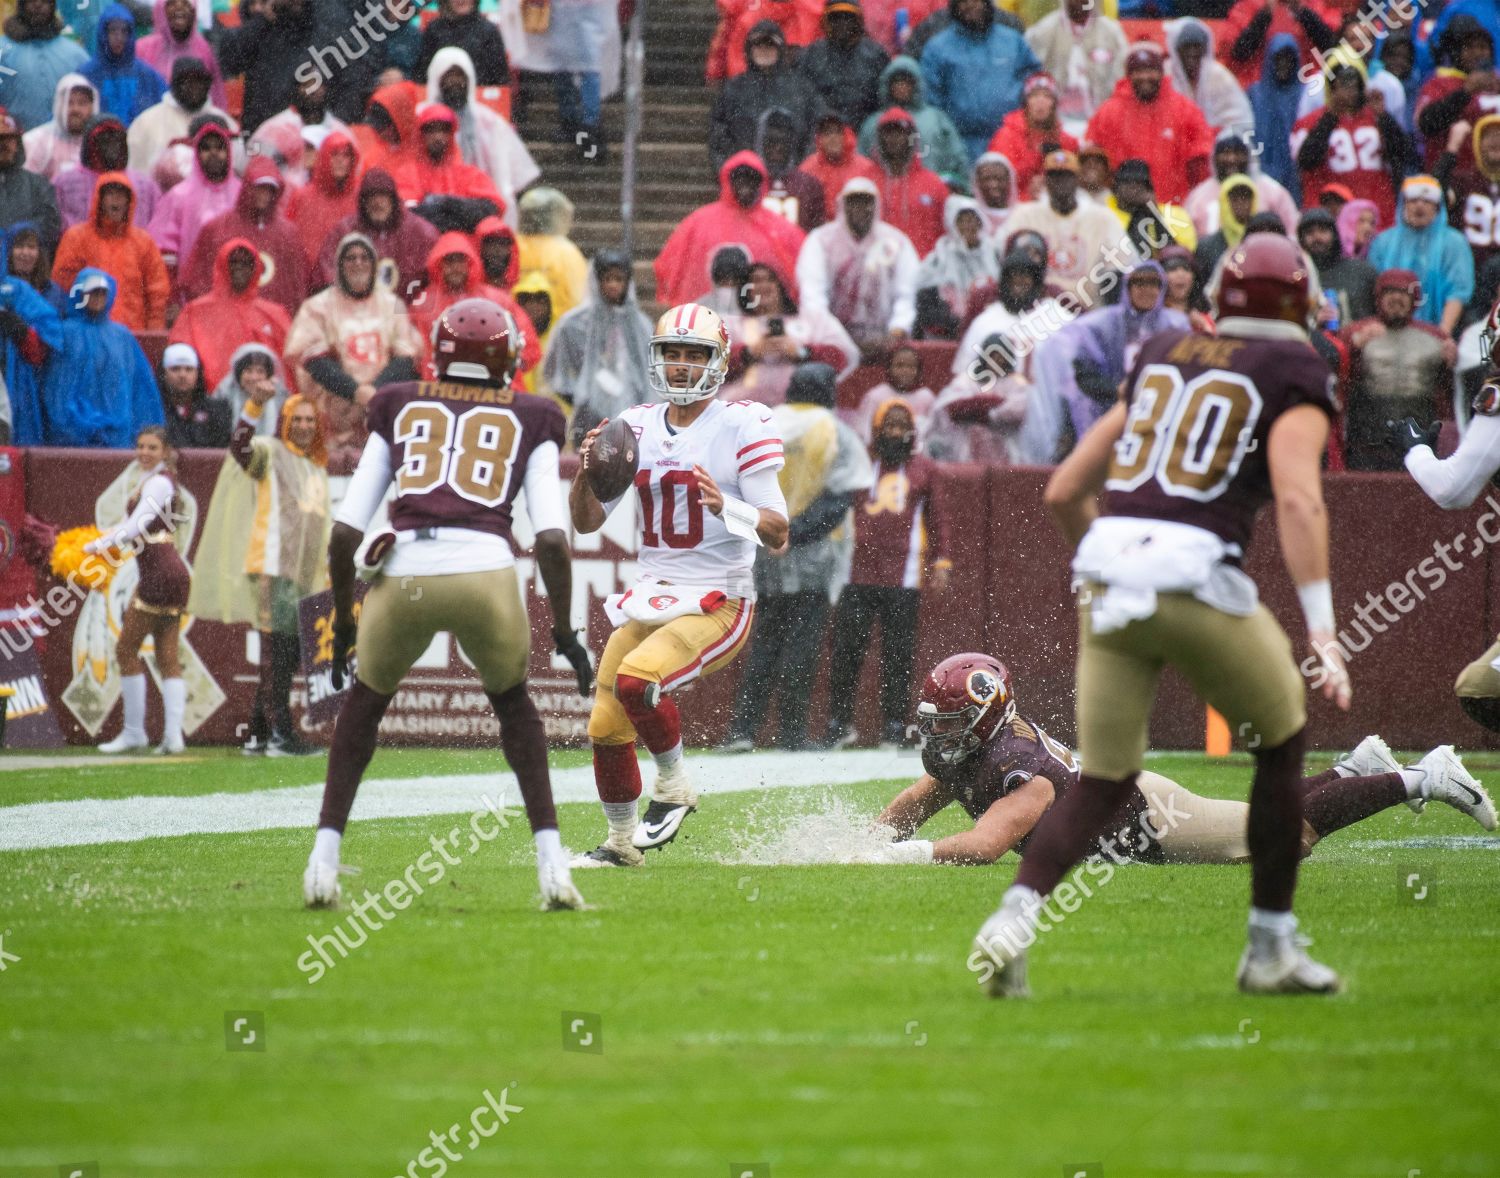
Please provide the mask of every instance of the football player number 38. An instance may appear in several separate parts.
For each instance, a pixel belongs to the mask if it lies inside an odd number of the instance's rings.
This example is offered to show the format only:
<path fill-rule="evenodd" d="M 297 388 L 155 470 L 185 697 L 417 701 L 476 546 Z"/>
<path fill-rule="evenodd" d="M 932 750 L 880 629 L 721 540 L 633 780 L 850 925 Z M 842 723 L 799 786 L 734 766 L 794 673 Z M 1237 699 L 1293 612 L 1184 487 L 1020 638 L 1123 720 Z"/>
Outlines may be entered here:
<path fill-rule="evenodd" d="M 464 498 L 489 508 L 502 503 L 509 489 L 516 448 L 522 430 L 514 412 L 504 408 L 476 407 L 456 414 L 445 405 L 428 402 L 414 402 L 405 406 L 397 416 L 392 437 L 403 448 L 404 460 L 396 478 L 399 495 L 421 495 L 445 484 Z"/>
<path fill-rule="evenodd" d="M 1166 494 L 1203 501 L 1214 500 L 1226 489 L 1247 453 L 1264 402 L 1252 381 L 1240 374 L 1212 369 L 1184 384 L 1178 368 L 1151 364 L 1142 372 L 1121 438 L 1116 444 L 1106 486 L 1112 490 L 1131 491 L 1154 477 Z"/>

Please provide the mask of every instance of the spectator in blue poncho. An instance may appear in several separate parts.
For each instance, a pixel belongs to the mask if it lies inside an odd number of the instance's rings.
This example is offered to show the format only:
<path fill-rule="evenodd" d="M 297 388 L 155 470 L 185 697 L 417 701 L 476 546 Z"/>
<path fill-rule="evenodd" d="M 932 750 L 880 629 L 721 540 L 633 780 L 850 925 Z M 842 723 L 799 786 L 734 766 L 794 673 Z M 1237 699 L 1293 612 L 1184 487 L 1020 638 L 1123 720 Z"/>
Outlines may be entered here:
<path fill-rule="evenodd" d="M 1299 76 L 1301 62 L 1297 39 L 1289 33 L 1279 33 L 1272 38 L 1263 59 L 1261 79 L 1249 87 L 1248 96 L 1254 115 L 1256 144 L 1260 151 L 1259 166 L 1262 173 L 1269 176 L 1283 186 L 1300 206 L 1302 201 L 1300 172 L 1290 142 L 1304 88 Z"/>
<path fill-rule="evenodd" d="M 48 363 L 43 378 L 44 444 L 56 446 L 130 448 L 142 426 L 163 423 L 162 405 L 152 367 L 131 332 L 108 318 L 116 295 L 116 281 L 104 271 L 89 266 L 79 273 L 69 292 L 69 304 L 63 320 L 61 347 Z"/>
<path fill-rule="evenodd" d="M 97 29 L 95 54 L 80 72 L 99 90 L 101 110 L 118 118 L 128 127 L 136 117 L 159 102 L 167 91 L 167 82 L 155 69 L 137 58 L 135 50 L 135 21 L 129 9 L 117 2 L 104 7 Z"/>
<path fill-rule="evenodd" d="M 1474 290 L 1475 276 L 1473 252 L 1462 232 L 1451 227 L 1440 213 L 1444 206 L 1441 186 L 1432 175 L 1409 176 L 1402 184 L 1397 224 L 1374 237 L 1367 259 L 1378 273 L 1395 268 L 1415 272 L 1425 296 L 1414 312 L 1413 319 L 1437 326 L 1451 337 Z"/>
<path fill-rule="evenodd" d="M 0 39 L 0 63 L 6 68 L 0 71 L 0 106 L 6 107 L 24 130 L 30 130 L 52 120 L 54 94 L 58 81 L 68 73 L 79 72 L 88 60 L 88 54 L 77 43 L 63 35 L 63 22 L 56 9 L 55 0 L 21 0 L 15 14 L 4 22 L 4 35 Z"/>
<path fill-rule="evenodd" d="M 21 223 L 0 237 L 0 365 L 11 401 L 12 435 L 10 444 L 20 446 L 41 445 L 44 435 L 41 401 L 41 379 L 46 359 L 62 345 L 62 326 L 58 311 L 47 295 L 57 289 L 48 276 L 50 266 L 38 233 L 29 223 Z"/>
<path fill-rule="evenodd" d="M 1025 78 L 1041 69 L 1040 63 L 1020 32 L 997 20 L 994 5 L 987 0 L 950 0 L 949 7 L 952 23 L 928 42 L 921 52 L 921 66 L 927 100 L 947 114 L 962 137 L 971 161 L 978 158 L 1007 114 L 1021 106 Z"/>
<path fill-rule="evenodd" d="M 1156 261 L 1140 261 L 1127 275 L 1124 294 L 1119 304 L 1091 311 L 1064 327 L 1055 338 L 1055 346 L 1038 350 L 1039 374 L 1067 409 L 1076 436 L 1081 438 L 1090 426 L 1116 403 L 1119 387 L 1133 364 L 1142 341 L 1161 331 L 1192 329 L 1188 319 L 1179 311 L 1164 307 L 1166 290 L 1164 270 Z"/>

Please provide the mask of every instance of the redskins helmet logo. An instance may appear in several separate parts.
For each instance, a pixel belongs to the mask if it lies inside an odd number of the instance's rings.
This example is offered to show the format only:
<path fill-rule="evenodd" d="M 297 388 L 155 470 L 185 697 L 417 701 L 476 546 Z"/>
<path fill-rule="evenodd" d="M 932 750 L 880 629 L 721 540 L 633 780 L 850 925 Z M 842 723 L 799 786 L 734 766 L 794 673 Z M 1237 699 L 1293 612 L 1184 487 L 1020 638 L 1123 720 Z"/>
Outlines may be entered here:
<path fill-rule="evenodd" d="M 979 704 L 984 705 L 991 703 L 998 697 L 1002 689 L 999 680 L 987 670 L 974 670 L 968 677 L 966 684 L 967 693 L 970 699 Z"/>

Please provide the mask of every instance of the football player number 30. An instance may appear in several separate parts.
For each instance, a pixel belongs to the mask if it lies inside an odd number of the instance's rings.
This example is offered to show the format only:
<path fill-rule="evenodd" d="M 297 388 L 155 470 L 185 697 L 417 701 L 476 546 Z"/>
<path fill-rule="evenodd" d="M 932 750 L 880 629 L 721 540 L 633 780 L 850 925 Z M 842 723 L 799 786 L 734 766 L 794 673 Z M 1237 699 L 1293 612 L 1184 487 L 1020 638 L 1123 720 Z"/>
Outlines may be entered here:
<path fill-rule="evenodd" d="M 1152 364 L 1142 372 L 1120 441 L 1116 442 L 1106 487 L 1123 491 L 1133 490 L 1154 478 L 1167 494 L 1202 501 L 1214 500 L 1224 491 L 1244 460 L 1264 402 L 1252 381 L 1240 374 L 1213 369 L 1184 384 L 1178 368 Z"/>
<path fill-rule="evenodd" d="M 463 498 L 490 508 L 503 502 L 509 488 L 516 448 L 522 429 L 513 411 L 492 407 L 478 407 L 456 414 L 445 405 L 418 401 L 405 406 L 397 416 L 393 433 L 394 441 L 403 448 L 404 460 L 396 478 L 399 495 L 420 495 L 445 484 Z"/>

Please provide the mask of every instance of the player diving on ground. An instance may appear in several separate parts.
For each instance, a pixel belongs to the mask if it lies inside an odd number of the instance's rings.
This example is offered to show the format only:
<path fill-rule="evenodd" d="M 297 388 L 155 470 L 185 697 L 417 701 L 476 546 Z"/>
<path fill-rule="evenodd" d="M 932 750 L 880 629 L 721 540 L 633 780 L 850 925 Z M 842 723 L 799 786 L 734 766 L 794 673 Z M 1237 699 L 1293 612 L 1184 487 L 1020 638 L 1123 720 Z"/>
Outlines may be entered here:
<path fill-rule="evenodd" d="M 985 654 L 965 653 L 944 660 L 927 676 L 917 710 L 924 774 L 894 798 L 875 822 L 894 831 L 896 840 L 867 857 L 885 863 L 992 864 L 1012 849 L 1024 857 L 1031 832 L 1054 802 L 1079 785 L 1080 767 L 1073 753 L 1018 710 L 1010 671 L 1002 662 Z M 1494 804 L 1449 745 L 1436 748 L 1414 764 L 1402 767 L 1380 736 L 1370 736 L 1328 770 L 1303 779 L 1302 856 L 1328 835 L 1402 802 L 1418 810 L 1429 800 L 1444 801 L 1492 831 L 1497 824 Z M 1112 859 L 1155 864 L 1228 864 L 1249 862 L 1247 803 L 1202 797 L 1160 774 L 1142 771 L 1095 846 Z M 925 823 L 955 802 L 973 819 L 973 828 L 933 841 L 913 837 Z"/>

